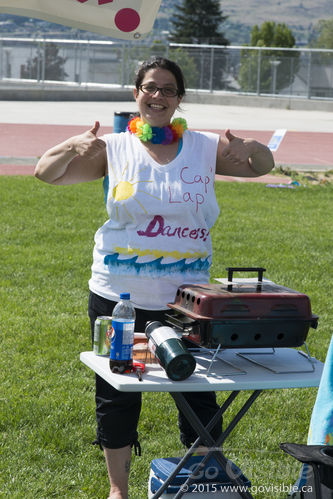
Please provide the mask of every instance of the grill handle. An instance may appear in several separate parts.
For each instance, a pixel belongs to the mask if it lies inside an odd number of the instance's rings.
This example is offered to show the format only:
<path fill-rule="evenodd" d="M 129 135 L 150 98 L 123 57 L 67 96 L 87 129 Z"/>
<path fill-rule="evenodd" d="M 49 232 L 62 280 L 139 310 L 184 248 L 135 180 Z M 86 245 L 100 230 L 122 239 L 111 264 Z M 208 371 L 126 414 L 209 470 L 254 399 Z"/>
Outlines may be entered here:
<path fill-rule="evenodd" d="M 238 272 L 258 272 L 258 281 L 257 290 L 260 290 L 261 288 L 263 278 L 263 274 L 266 270 L 265 268 L 261 267 L 227 267 L 226 269 L 228 272 L 228 291 L 232 291 L 232 287 L 233 273 L 237 271 Z"/>

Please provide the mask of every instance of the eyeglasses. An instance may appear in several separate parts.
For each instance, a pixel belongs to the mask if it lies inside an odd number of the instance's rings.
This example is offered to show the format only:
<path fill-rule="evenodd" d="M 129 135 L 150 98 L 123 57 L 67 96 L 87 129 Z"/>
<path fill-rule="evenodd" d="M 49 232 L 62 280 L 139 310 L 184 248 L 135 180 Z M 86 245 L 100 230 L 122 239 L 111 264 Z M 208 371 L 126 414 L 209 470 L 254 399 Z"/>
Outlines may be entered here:
<path fill-rule="evenodd" d="M 153 95 L 158 91 L 160 91 L 163 96 L 166 97 L 175 97 L 179 95 L 178 89 L 174 87 L 168 86 L 170 87 L 158 87 L 154 84 L 150 83 L 139 86 L 139 88 L 144 94 Z"/>

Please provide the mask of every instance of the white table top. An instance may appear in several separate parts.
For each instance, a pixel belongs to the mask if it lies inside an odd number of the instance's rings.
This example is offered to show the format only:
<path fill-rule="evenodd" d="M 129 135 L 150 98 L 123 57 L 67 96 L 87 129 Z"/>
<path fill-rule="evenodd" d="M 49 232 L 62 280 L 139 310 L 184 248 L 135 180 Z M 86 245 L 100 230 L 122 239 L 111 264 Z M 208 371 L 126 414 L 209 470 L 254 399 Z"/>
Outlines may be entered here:
<path fill-rule="evenodd" d="M 109 358 L 95 355 L 92 351 L 80 353 L 80 360 L 119 391 L 133 392 L 137 391 L 146 392 L 222 391 L 290 388 L 319 387 L 323 364 L 315 358 L 311 358 L 312 363 L 296 349 L 286 348 L 277 348 L 273 353 L 272 349 L 226 349 L 219 353 L 219 358 L 226 362 L 214 361 L 208 374 L 207 371 L 212 357 L 204 353 L 195 354 L 197 365 L 193 374 L 185 380 L 176 382 L 169 379 L 164 370 L 158 365 L 147 365 L 143 377 L 143 381 L 139 381 L 135 373 L 121 375 L 112 373 L 109 367 Z M 257 365 L 254 361 L 266 365 Z"/>

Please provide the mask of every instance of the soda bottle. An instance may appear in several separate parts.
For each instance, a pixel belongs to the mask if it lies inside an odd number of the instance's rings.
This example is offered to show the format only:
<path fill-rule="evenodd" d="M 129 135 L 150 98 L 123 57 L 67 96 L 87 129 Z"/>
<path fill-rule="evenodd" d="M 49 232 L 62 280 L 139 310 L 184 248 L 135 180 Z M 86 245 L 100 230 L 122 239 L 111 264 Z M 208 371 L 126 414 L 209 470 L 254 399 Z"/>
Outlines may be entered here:
<path fill-rule="evenodd" d="M 113 373 L 122 373 L 131 368 L 133 362 L 132 355 L 134 340 L 135 317 L 136 315 L 134 307 L 130 301 L 130 293 L 120 293 L 120 300 L 114 308 L 112 315 L 112 327 L 113 329 L 111 341 L 110 358 L 110 368 Z"/>
<path fill-rule="evenodd" d="M 187 349 L 175 331 L 171 327 L 165 326 L 159 321 L 146 322 L 145 332 L 148 342 L 148 348 L 155 356 L 161 365 L 165 370 L 168 377 L 174 381 L 180 381 L 189 377 L 195 369 L 196 365 L 196 361 L 192 354 Z"/>

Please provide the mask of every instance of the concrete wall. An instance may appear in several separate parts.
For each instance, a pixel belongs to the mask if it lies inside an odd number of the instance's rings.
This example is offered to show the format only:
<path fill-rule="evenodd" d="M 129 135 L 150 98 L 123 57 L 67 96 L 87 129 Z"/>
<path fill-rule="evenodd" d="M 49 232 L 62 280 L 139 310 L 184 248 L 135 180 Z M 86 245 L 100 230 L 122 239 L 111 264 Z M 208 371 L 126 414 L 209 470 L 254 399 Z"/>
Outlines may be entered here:
<path fill-rule="evenodd" d="M 129 87 L 108 87 L 101 85 L 84 85 L 74 84 L 70 86 L 58 84 L 47 84 L 12 82 L 6 82 L 0 82 L 0 100 L 7 100 L 18 101 L 22 100 L 31 101 L 112 101 L 117 102 L 133 100 L 133 89 Z M 186 96 L 186 102 L 191 103 L 205 104 L 228 105 L 298 110 L 333 111 L 333 100 L 319 99 L 307 99 L 294 97 L 276 96 L 265 96 L 247 95 L 225 92 L 215 92 L 188 90 Z"/>

